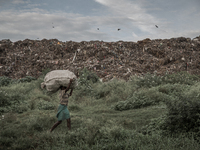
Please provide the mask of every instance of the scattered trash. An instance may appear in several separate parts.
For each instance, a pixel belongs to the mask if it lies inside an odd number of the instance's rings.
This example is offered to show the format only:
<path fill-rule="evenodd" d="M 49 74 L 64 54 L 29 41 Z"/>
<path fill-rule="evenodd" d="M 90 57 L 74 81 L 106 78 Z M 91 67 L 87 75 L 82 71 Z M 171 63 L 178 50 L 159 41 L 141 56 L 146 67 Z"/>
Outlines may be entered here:
<path fill-rule="evenodd" d="M 159 75 L 164 75 L 167 71 L 171 73 L 183 71 L 187 71 L 192 74 L 200 74 L 199 70 L 200 66 L 199 56 L 200 46 L 200 36 L 192 40 L 188 38 L 183 37 L 167 39 L 160 39 L 150 40 L 149 38 L 136 42 L 127 42 L 121 41 L 115 42 L 93 41 L 84 41 L 80 42 L 68 41 L 64 42 L 53 39 L 32 40 L 26 39 L 22 41 L 13 42 L 8 39 L 2 40 L 0 42 L 0 76 L 6 76 L 17 79 L 26 77 L 27 76 L 39 77 L 44 69 L 57 70 L 69 70 L 75 73 L 84 68 L 85 67 L 89 70 L 94 72 L 104 81 L 111 80 L 113 77 L 128 80 L 131 75 L 141 75 L 147 73 L 156 73 Z"/>
<path fill-rule="evenodd" d="M 77 53 L 76 51 L 73 59 L 72 61 L 73 63 L 76 57 L 76 53 Z"/>

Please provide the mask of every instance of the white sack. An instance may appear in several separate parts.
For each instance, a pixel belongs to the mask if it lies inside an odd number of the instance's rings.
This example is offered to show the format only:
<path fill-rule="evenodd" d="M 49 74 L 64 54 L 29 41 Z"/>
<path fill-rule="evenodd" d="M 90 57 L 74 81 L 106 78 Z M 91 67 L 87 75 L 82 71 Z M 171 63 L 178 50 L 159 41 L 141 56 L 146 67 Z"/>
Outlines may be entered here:
<path fill-rule="evenodd" d="M 44 81 L 45 82 L 41 83 L 41 88 L 43 88 L 43 90 L 46 86 L 47 91 L 51 92 L 55 92 L 60 88 L 58 87 L 63 86 L 67 87 L 69 85 L 70 81 L 70 79 L 73 79 L 73 81 L 70 87 L 70 89 L 74 89 L 77 85 L 77 79 L 76 75 L 72 72 L 68 70 L 56 70 L 52 71 L 46 74 L 45 79 L 44 77 Z"/>

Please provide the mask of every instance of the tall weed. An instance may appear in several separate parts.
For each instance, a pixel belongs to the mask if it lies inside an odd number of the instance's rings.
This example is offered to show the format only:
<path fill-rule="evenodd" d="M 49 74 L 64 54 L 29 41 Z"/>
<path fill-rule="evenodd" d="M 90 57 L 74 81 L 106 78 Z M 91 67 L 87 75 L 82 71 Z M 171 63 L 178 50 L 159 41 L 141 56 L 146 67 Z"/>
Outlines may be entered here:
<path fill-rule="evenodd" d="M 0 88 L 2 86 L 6 86 L 12 83 L 12 79 L 8 77 L 4 76 L 3 76 L 1 77 L 0 78 Z"/>
<path fill-rule="evenodd" d="M 200 127 L 199 129 L 200 123 L 200 99 L 196 97 L 181 97 L 181 98 L 171 101 L 169 101 L 165 104 L 167 104 L 168 111 L 166 123 L 168 127 L 168 131 L 169 130 L 172 132 L 191 132 L 189 131 L 199 132 L 200 134 Z"/>
<path fill-rule="evenodd" d="M 193 85 L 199 81 L 200 81 L 199 76 L 195 75 L 192 75 L 186 72 L 178 72 L 180 73 L 168 74 L 167 74 L 163 76 L 159 76 L 155 74 L 146 74 L 142 77 L 133 76 L 130 81 L 131 82 L 134 84 L 136 84 L 139 88 L 144 87 L 150 88 L 153 87 L 165 84 L 178 84 Z"/>
<path fill-rule="evenodd" d="M 177 92 L 171 92 L 174 91 L 174 88 L 170 88 L 169 84 L 167 87 L 169 87 L 167 90 L 165 86 L 161 87 L 165 89 L 164 90 L 158 89 L 163 92 L 175 97 L 166 101 L 165 101 L 167 108 L 168 111 L 166 115 L 156 119 L 152 120 L 152 121 L 148 126 L 145 131 L 145 133 L 149 133 L 153 132 L 158 131 L 163 134 L 164 133 L 165 135 L 170 134 L 168 135 L 180 134 L 184 133 L 185 134 L 191 133 L 193 134 L 195 139 L 199 139 L 200 135 L 200 127 L 199 129 L 200 123 L 200 104 L 199 87 L 200 89 L 199 83 L 197 83 L 192 86 L 186 86 L 186 90 L 182 91 L 182 87 L 175 86 L 175 91 Z"/>
<path fill-rule="evenodd" d="M 102 99 L 106 100 L 107 103 L 111 103 L 125 100 L 132 95 L 135 91 L 137 89 L 128 82 L 123 81 L 125 80 L 119 80 L 115 79 L 105 83 L 101 83 L 95 84 L 92 97 L 93 96 L 96 99 Z"/>
<path fill-rule="evenodd" d="M 83 70 L 79 72 L 80 75 L 78 79 L 78 87 L 74 90 L 76 91 L 74 95 L 73 93 L 73 96 L 77 101 L 80 97 L 85 96 L 91 96 L 93 92 L 93 89 L 94 83 L 100 82 L 99 79 L 99 78 L 95 73 L 91 72 L 85 68 Z"/>
<path fill-rule="evenodd" d="M 114 109 L 117 110 L 121 110 L 119 111 L 126 110 L 140 108 L 152 105 L 155 105 L 159 103 L 160 102 L 164 102 L 169 100 L 173 98 L 165 94 L 158 91 L 158 88 L 152 88 L 150 89 L 144 89 L 138 92 L 136 92 L 130 97 L 126 100 L 125 101 L 121 101 L 115 104 Z"/>

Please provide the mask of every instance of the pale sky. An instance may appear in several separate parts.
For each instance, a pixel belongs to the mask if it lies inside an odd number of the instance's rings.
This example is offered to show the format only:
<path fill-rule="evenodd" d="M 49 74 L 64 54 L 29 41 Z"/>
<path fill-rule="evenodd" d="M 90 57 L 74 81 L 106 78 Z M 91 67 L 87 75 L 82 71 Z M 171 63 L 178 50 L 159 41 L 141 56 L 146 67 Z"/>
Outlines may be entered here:
<path fill-rule="evenodd" d="M 82 41 L 101 40 L 110 42 L 113 41 L 131 41 L 136 42 L 145 38 L 156 39 L 167 39 L 184 36 L 185 37 L 194 38 L 200 35 L 200 0 L 0 0 L 0 40 L 5 39 L 9 39 L 14 42 L 20 40 L 29 39 L 33 40 L 37 39 L 41 40 L 44 39 L 57 39 L 64 42 L 70 40 L 79 42 Z"/>

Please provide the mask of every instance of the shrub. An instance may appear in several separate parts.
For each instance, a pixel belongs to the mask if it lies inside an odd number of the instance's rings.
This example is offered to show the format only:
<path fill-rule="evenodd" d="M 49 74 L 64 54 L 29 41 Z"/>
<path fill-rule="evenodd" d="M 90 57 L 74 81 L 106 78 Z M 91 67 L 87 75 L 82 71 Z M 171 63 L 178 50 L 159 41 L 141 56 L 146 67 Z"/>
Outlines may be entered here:
<path fill-rule="evenodd" d="M 51 100 L 51 98 L 47 95 L 41 95 L 43 94 L 39 95 L 34 99 L 42 99 L 42 100 L 50 102 Z"/>
<path fill-rule="evenodd" d="M 5 91 L 1 90 L 0 91 L 0 107 L 1 107 L 5 106 L 10 105 L 9 97 L 7 93 Z"/>
<path fill-rule="evenodd" d="M 13 141 L 14 140 L 9 137 L 10 138 L 6 137 L 3 137 L 5 138 L 0 138 L 0 144 L 2 149 L 7 149 L 7 147 L 10 147 L 12 145 Z"/>
<path fill-rule="evenodd" d="M 51 125 L 52 125 L 56 122 L 55 118 L 56 119 L 55 117 L 51 117 L 51 116 L 44 113 L 40 113 L 42 114 L 39 116 L 32 117 L 29 119 L 29 123 L 25 124 L 27 125 L 27 130 L 31 132 L 32 133 L 34 133 L 34 131 L 43 131 L 49 129 Z"/>
<path fill-rule="evenodd" d="M 29 102 L 29 106 L 28 107 L 32 110 L 34 110 L 36 107 L 36 103 L 34 99 Z"/>
<path fill-rule="evenodd" d="M 200 93 L 199 95 L 200 87 L 200 82 L 197 83 L 191 86 L 189 86 L 187 90 L 185 90 L 184 94 L 185 96 L 194 97 L 198 97 L 200 100 Z"/>
<path fill-rule="evenodd" d="M 86 69 L 88 68 L 84 68 L 83 70 L 79 72 L 79 76 L 80 74 L 79 79 L 80 80 L 78 80 L 80 85 L 87 85 L 88 81 L 92 81 L 90 82 L 95 83 L 99 81 L 99 77 L 93 72 L 91 72 L 88 70 Z"/>
<path fill-rule="evenodd" d="M 10 84 L 11 82 L 12 84 L 12 79 L 8 77 L 4 76 L 2 77 L 0 77 L 0 88 L 2 86 L 6 86 Z"/>
<path fill-rule="evenodd" d="M 30 82 L 34 80 L 36 80 L 36 78 L 29 76 L 27 76 L 23 78 L 17 80 L 9 78 L 10 77 L 2 76 L 4 77 L 0 77 L 0 87 L 3 86 L 8 86 L 10 84 L 19 83 Z"/>
<path fill-rule="evenodd" d="M 43 110 L 54 110 L 55 108 L 55 104 L 54 106 L 51 102 L 45 101 L 44 102 L 43 100 L 39 102 L 37 106 L 38 109 Z"/>
<path fill-rule="evenodd" d="M 184 92 L 190 88 L 191 87 L 187 85 L 175 84 L 164 84 L 166 85 L 161 85 L 158 87 L 158 91 L 165 94 L 175 97 L 178 97 L 182 96 Z"/>
<path fill-rule="evenodd" d="M 30 97 L 31 96 L 30 91 L 32 91 L 34 87 L 34 84 L 32 83 L 17 83 L 19 84 L 14 84 L 7 86 L 2 87 L 1 91 L 5 91 L 4 92 L 0 92 L 0 98 L 1 96 L 0 103 L 1 109 L 0 111 L 3 112 L 7 112 L 11 111 L 18 112 L 23 112 L 27 110 L 27 105 L 26 107 L 27 101 L 24 100 L 28 100 Z"/>
<path fill-rule="evenodd" d="M 97 99 L 103 98 L 107 96 L 108 94 L 109 96 L 109 94 L 112 90 L 112 89 L 108 84 L 102 83 L 98 83 L 95 87 L 94 89 L 93 96 Z"/>
<path fill-rule="evenodd" d="M 172 133 L 187 132 L 200 132 L 200 127 L 199 129 L 200 123 L 200 99 L 197 97 L 192 97 L 182 96 L 184 97 L 180 97 L 179 99 L 166 102 L 168 110 L 167 118 L 166 119 L 166 123 L 168 130 L 172 132 Z"/>
<path fill-rule="evenodd" d="M 167 127 L 168 125 L 168 130 L 173 133 L 176 132 L 176 133 L 183 132 L 195 132 L 195 134 L 199 134 L 198 136 L 200 136 L 200 128 L 199 129 L 200 123 L 200 96 L 199 92 L 200 88 L 200 84 L 198 83 L 197 83 L 192 86 L 188 87 L 187 90 L 184 91 L 184 93 L 174 100 L 168 101 L 166 102 L 168 111 L 166 122 Z"/>
<path fill-rule="evenodd" d="M 24 105 L 23 107 L 22 104 L 25 99 L 25 98 L 22 94 L 15 92 L 17 93 L 8 93 L 4 91 L 1 91 L 0 94 L 0 110 L 1 114 L 3 112 L 8 112 L 10 111 L 22 113 L 21 112 L 27 111 L 27 109 Z"/>
<path fill-rule="evenodd" d="M 42 70 L 42 75 L 44 76 L 49 72 L 52 70 L 49 68 Z"/>
<path fill-rule="evenodd" d="M 96 84 L 99 80 L 98 76 L 94 73 L 89 71 L 85 68 L 81 71 L 80 71 L 79 75 L 80 73 L 80 75 L 78 79 L 78 85 L 75 89 L 76 92 L 73 95 L 74 98 L 77 99 L 81 98 L 83 96 L 92 96 L 93 92 L 93 87 L 95 82 Z"/>
<path fill-rule="evenodd" d="M 191 96 L 183 95 L 183 96 L 176 99 L 165 101 L 167 105 L 168 113 L 167 111 L 166 115 L 160 117 L 152 120 L 150 124 L 143 128 L 142 132 L 146 134 L 150 134 L 154 132 L 159 132 L 165 135 L 173 135 L 185 133 L 191 133 L 196 137 L 200 137 L 200 127 L 199 129 L 200 123 L 200 100 L 199 98 L 195 96 Z"/>
<path fill-rule="evenodd" d="M 157 88 L 152 88 L 150 89 L 145 89 L 133 94 L 132 97 L 128 98 L 124 101 L 121 101 L 115 104 L 114 109 L 117 110 L 124 110 L 140 108 L 148 106 L 157 104 L 162 101 L 163 102 L 170 100 L 172 97 L 169 96 L 158 91 Z"/>
<path fill-rule="evenodd" d="M 12 111 L 14 112 L 21 113 L 25 112 L 29 109 L 28 108 L 25 104 L 20 104 L 20 105 L 12 107 Z"/>
<path fill-rule="evenodd" d="M 111 92 L 109 100 L 112 101 L 113 101 L 112 99 L 126 100 L 128 96 L 133 94 L 135 90 L 132 86 L 123 80 L 119 80 L 115 79 L 107 83 L 111 90 Z"/>
<path fill-rule="evenodd" d="M 69 105 L 68 108 L 70 111 L 80 111 L 82 109 L 77 105 Z"/>
<path fill-rule="evenodd" d="M 77 101 L 81 99 L 85 96 L 91 96 L 92 94 L 93 89 L 92 86 L 80 85 L 74 90 L 72 97 Z"/>
<path fill-rule="evenodd" d="M 130 81 L 135 82 L 132 84 L 136 84 L 139 88 L 142 87 L 147 87 L 149 88 L 157 86 L 162 84 L 163 82 L 163 77 L 155 75 L 155 74 L 153 75 L 149 73 L 148 73 L 143 77 L 138 77 L 132 78 L 132 80 Z"/>
<path fill-rule="evenodd" d="M 129 83 L 130 82 L 126 82 L 123 80 L 119 80 L 115 79 L 108 82 L 95 84 L 93 92 L 93 96 L 97 99 L 104 98 L 106 98 L 107 103 L 108 102 L 116 102 L 120 101 L 125 100 L 131 95 L 133 94 L 136 88 Z"/>
<path fill-rule="evenodd" d="M 186 72 L 177 72 L 179 73 L 170 74 L 166 74 L 164 77 L 164 82 L 167 83 L 174 84 L 176 83 L 181 84 L 192 85 L 199 81 L 199 76 L 195 75 L 192 75 Z"/>
<path fill-rule="evenodd" d="M 17 84 L 18 83 L 31 82 L 32 80 L 36 80 L 36 78 L 29 76 L 27 76 L 23 78 L 17 80 Z"/>
<path fill-rule="evenodd" d="M 36 137 L 30 137 L 32 138 L 28 137 L 30 138 L 25 138 L 21 136 L 21 137 L 18 138 L 13 145 L 12 148 L 16 150 L 23 150 L 32 149 L 36 149 L 33 147 L 36 147 L 39 143 Z"/>
<path fill-rule="evenodd" d="M 145 135 L 147 134 L 152 135 L 153 133 L 165 135 L 168 135 L 169 131 L 167 131 L 166 119 L 166 115 L 163 115 L 157 118 L 151 119 L 151 122 L 147 125 L 143 127 L 139 130 L 139 132 Z"/>
<path fill-rule="evenodd" d="M 181 84 L 192 85 L 199 81 L 199 76 L 195 75 L 192 75 L 186 72 L 178 72 L 180 73 L 168 74 L 167 74 L 163 76 L 159 76 L 155 74 L 148 74 L 150 73 L 144 74 L 146 75 L 142 77 L 138 77 L 136 76 L 132 77 L 130 82 L 132 82 L 132 84 L 136 84 L 139 88 L 144 87 L 150 88 L 153 87 L 158 86 L 164 84 Z"/>

